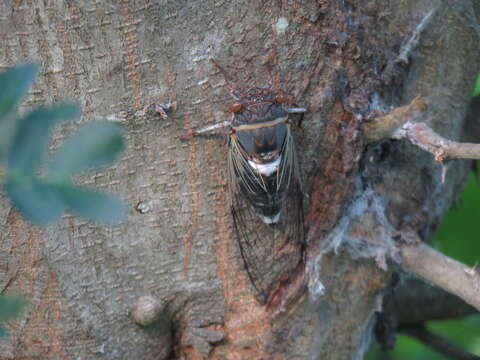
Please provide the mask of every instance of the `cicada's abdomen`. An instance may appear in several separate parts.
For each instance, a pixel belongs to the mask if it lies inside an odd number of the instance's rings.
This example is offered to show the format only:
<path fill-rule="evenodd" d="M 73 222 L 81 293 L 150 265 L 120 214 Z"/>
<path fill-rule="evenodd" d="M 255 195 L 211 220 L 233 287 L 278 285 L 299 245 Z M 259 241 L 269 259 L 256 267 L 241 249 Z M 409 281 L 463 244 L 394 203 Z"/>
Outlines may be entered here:
<path fill-rule="evenodd" d="M 267 176 L 259 175 L 263 178 L 262 180 L 265 185 L 265 188 L 258 188 L 257 191 L 252 191 L 243 183 L 239 184 L 242 192 L 248 199 L 256 213 L 265 224 L 275 224 L 279 222 L 281 215 L 283 196 L 283 192 L 277 192 L 274 190 L 276 186 L 275 184 L 276 180 L 274 175 Z"/>

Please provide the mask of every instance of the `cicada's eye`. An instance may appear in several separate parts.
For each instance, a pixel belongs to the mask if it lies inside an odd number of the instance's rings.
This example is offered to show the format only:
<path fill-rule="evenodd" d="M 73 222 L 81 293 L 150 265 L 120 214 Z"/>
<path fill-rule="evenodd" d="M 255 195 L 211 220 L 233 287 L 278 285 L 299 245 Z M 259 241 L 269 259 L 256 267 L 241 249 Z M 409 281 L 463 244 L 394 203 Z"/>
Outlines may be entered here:
<path fill-rule="evenodd" d="M 280 95 L 278 95 L 275 97 L 275 101 L 279 103 L 283 103 L 285 100 L 284 96 Z"/>
<path fill-rule="evenodd" d="M 243 108 L 243 105 L 241 103 L 237 102 L 233 104 L 229 109 L 229 111 L 235 113 L 239 111 Z"/>

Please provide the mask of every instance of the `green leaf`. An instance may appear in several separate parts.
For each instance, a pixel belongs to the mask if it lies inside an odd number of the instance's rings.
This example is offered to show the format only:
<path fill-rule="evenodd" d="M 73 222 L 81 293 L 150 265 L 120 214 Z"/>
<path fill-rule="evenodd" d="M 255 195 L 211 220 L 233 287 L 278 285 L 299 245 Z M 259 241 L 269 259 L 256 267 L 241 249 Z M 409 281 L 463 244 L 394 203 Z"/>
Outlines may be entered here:
<path fill-rule="evenodd" d="M 474 97 L 480 94 L 480 74 L 478 74 L 476 80 L 474 88 L 472 95 L 472 97 Z"/>
<path fill-rule="evenodd" d="M 6 119 L 1 119 L 4 121 L 0 121 L 0 163 L 2 164 L 6 162 L 8 150 L 10 147 L 16 129 L 15 125 L 15 119 L 12 119 L 10 116 Z"/>
<path fill-rule="evenodd" d="M 18 316 L 20 315 L 25 305 L 25 302 L 23 298 L 18 296 L 0 296 L 0 321 L 4 321 Z"/>
<path fill-rule="evenodd" d="M 95 122 L 81 127 L 71 138 L 67 139 L 54 156 L 50 166 L 50 173 L 55 176 L 66 177 L 74 173 L 98 167 L 109 163 L 116 159 L 123 148 L 124 143 L 120 128 L 115 124 L 103 122 Z"/>
<path fill-rule="evenodd" d="M 76 213 L 84 217 L 99 221 L 105 223 L 115 223 L 121 220 L 125 214 L 125 206 L 123 202 L 115 196 L 105 193 L 96 191 L 89 188 L 72 184 L 66 185 L 64 184 L 59 188 L 66 203 Z"/>
<path fill-rule="evenodd" d="M 31 174 L 37 170 L 41 162 L 49 140 L 50 133 L 54 125 L 61 120 L 72 119 L 79 116 L 81 113 L 80 109 L 77 105 L 64 103 L 51 108 L 38 107 L 34 110 L 18 121 L 17 129 L 8 157 L 8 168 L 11 170 L 19 170 L 27 174 Z"/>
<path fill-rule="evenodd" d="M 8 70 L 0 74 L 0 118 L 11 112 L 15 105 L 19 103 L 26 93 L 32 84 L 38 72 L 38 67 L 33 64 L 26 64 L 24 65 L 18 66 Z"/>
<path fill-rule="evenodd" d="M 57 187 L 34 177 L 26 177 L 21 174 L 15 172 L 11 172 L 7 174 L 5 186 L 6 191 L 12 202 L 17 208 L 26 218 L 35 223 L 46 223 L 54 220 L 60 216 L 65 207 L 64 201 Z"/>

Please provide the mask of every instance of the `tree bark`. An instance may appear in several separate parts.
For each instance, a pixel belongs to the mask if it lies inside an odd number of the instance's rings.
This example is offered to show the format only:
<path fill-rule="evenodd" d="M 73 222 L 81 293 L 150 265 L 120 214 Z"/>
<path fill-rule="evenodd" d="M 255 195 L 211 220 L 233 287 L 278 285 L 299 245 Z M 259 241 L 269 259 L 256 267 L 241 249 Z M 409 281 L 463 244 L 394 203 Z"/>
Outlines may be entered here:
<path fill-rule="evenodd" d="M 359 127 L 374 113 L 406 104 L 420 94 L 429 104 L 422 120 L 447 139 L 461 140 L 468 101 L 478 69 L 479 30 L 472 1 L 408 0 L 382 1 L 221 1 L 49 1 L 3 1 L 0 7 L 0 64 L 4 67 L 31 60 L 41 64 L 42 71 L 24 106 L 28 107 L 74 97 L 85 107 L 81 123 L 101 118 L 123 124 L 129 147 L 119 162 L 103 171 L 83 176 L 78 181 L 120 193 L 132 210 L 120 225 L 104 228 L 67 214 L 57 223 L 41 230 L 28 225 L 3 197 L 0 203 L 0 289 L 24 294 L 31 302 L 23 318 L 10 325 L 11 338 L 0 346 L 1 359 L 65 358 L 118 359 L 217 358 L 360 359 L 368 348 L 375 312 L 381 308 L 384 293 L 391 287 L 395 244 L 403 234 L 414 232 L 427 241 L 463 186 L 470 162 L 458 159 L 451 164 L 442 184 L 441 169 L 433 156 L 404 141 L 387 140 L 368 145 Z M 299 286 L 275 308 L 262 305 L 255 300 L 236 244 L 228 205 L 225 144 L 213 139 L 179 140 L 192 129 L 227 119 L 229 87 L 220 72 L 209 62 L 212 57 L 235 77 L 238 89 L 265 85 L 270 80 L 266 63 L 271 63 L 274 77 L 298 105 L 310 109 L 296 137 L 306 195 L 307 271 L 302 275 L 308 286 Z M 139 299 L 146 295 L 155 300 L 158 309 L 154 325 L 139 326 L 132 314 Z M 176 101 L 179 109 L 164 120 L 153 111 L 153 103 Z M 64 127 L 55 135 L 54 147 L 70 132 Z M 418 27 L 431 11 L 431 18 Z"/>

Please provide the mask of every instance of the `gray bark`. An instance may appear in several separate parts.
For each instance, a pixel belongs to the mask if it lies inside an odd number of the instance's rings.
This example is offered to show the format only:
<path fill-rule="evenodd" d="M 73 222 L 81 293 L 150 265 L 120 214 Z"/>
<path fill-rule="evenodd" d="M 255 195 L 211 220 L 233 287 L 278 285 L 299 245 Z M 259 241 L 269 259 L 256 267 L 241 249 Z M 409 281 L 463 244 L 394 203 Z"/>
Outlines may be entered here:
<path fill-rule="evenodd" d="M 408 0 L 382 1 L 127 1 L 3 1 L 0 7 L 0 66 L 9 66 L 26 61 L 37 61 L 43 70 L 25 106 L 76 97 L 85 108 L 81 123 L 101 118 L 123 123 L 129 147 L 119 162 L 106 170 L 82 177 L 79 181 L 117 192 L 132 209 L 121 225 L 109 227 L 97 226 L 70 215 L 43 230 L 31 228 L 3 198 L 0 207 L 2 233 L 0 237 L 0 288 L 25 294 L 32 302 L 24 317 L 11 327 L 13 335 L 0 349 L 2 358 L 132 359 L 211 358 L 361 359 L 367 349 L 375 312 L 380 308 L 394 268 L 387 265 L 397 234 L 415 230 L 427 241 L 461 188 L 469 165 L 466 161 L 453 161 L 442 185 L 439 166 L 430 155 L 405 142 L 392 141 L 366 146 L 359 130 L 361 119 L 376 109 L 406 104 L 417 95 L 424 95 L 430 106 L 424 121 L 448 139 L 461 139 L 468 99 L 478 67 L 478 29 L 471 1 Z M 209 59 L 214 58 L 238 78 L 238 87 L 263 86 L 270 80 L 264 64 L 270 55 L 283 87 L 299 104 L 310 110 L 296 136 L 307 196 L 308 260 L 309 290 L 303 286 L 279 314 L 254 299 L 235 241 L 227 200 L 225 146 L 219 141 L 199 139 L 183 142 L 179 138 L 193 128 L 225 120 L 229 87 Z M 141 327 L 132 320 L 132 310 L 140 296 L 155 297 L 163 310 L 155 325 Z M 422 34 L 407 63 L 394 62 L 424 16 L 435 8 L 433 18 Z M 177 100 L 179 110 L 164 121 L 151 109 L 153 103 Z M 65 128 L 56 135 L 55 145 L 69 133 Z M 311 294 L 322 283 L 324 295 Z M 140 202 L 146 211 L 135 211 Z"/>

